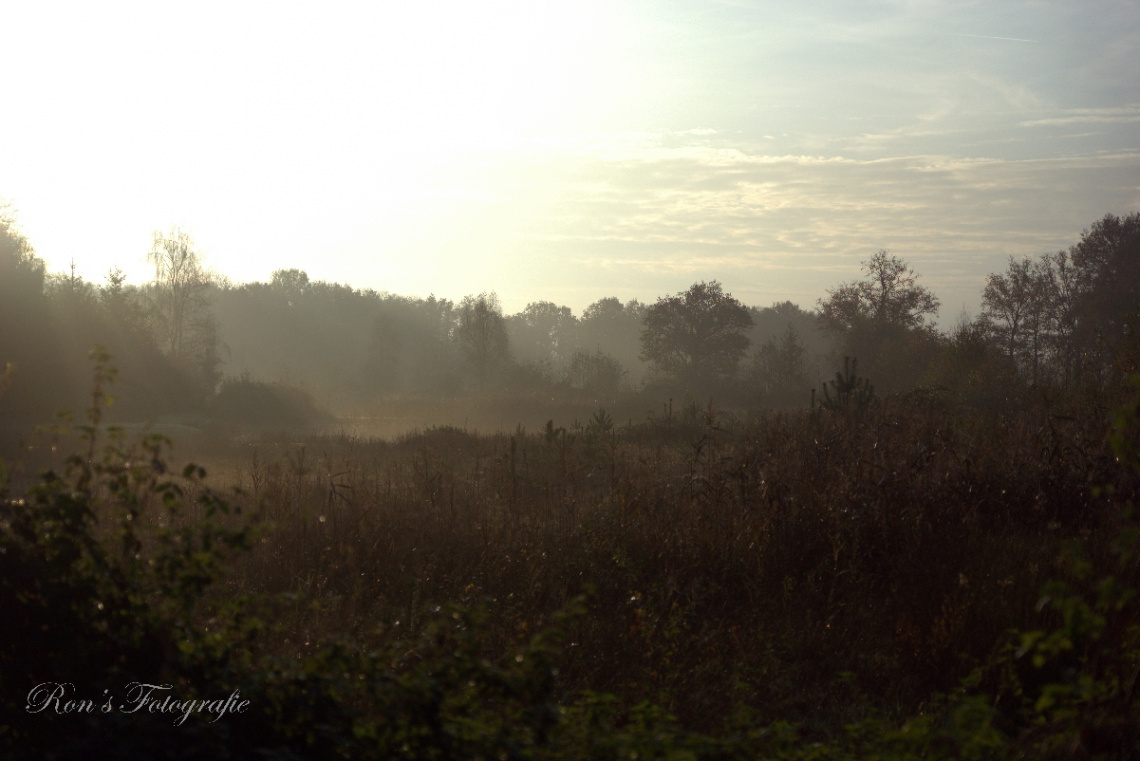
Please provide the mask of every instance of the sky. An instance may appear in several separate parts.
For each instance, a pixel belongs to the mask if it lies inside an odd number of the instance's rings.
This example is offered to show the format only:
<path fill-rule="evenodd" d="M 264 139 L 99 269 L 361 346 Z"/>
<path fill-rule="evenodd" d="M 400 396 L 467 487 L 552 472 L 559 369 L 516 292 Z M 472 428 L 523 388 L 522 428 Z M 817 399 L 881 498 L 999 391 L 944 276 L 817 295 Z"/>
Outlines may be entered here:
<path fill-rule="evenodd" d="M 821 0 L 620 0 L 440 2 L 7 2 L 3 6 L 4 115 L 0 119 L 0 197 L 51 271 L 76 270 L 98 283 L 117 265 L 138 285 L 151 277 L 146 258 L 154 232 L 178 227 L 191 233 L 206 263 L 234 283 L 268 280 L 277 268 L 303 268 L 310 277 L 409 296 L 452 298 L 495 290 L 509 314 L 542 299 L 581 309 L 606 295 L 647 302 L 714 278 L 745 304 L 764 306 L 787 299 L 811 309 L 829 288 L 860 277 L 860 263 L 882 248 L 907 260 L 942 301 L 941 325 L 978 311 L 986 274 L 1004 270 L 1009 259 L 1066 248 L 1103 215 L 1140 211 L 1140 4 L 1134 0 L 1049 1 Z"/>

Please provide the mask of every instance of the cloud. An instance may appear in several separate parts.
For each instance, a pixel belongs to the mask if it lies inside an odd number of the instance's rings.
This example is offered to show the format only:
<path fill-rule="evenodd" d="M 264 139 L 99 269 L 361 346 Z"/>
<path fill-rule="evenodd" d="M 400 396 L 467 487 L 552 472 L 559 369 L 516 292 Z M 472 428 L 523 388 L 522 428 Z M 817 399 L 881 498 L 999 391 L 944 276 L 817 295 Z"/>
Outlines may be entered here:
<path fill-rule="evenodd" d="M 1040 43 L 1040 40 L 1025 39 L 1021 38 L 997 36 L 959 33 L 949 33 L 953 36 L 983 39 L 987 39 L 1025 43 Z"/>
<path fill-rule="evenodd" d="M 603 280 L 620 275 L 670 292 L 697 278 L 718 277 L 761 304 L 765 294 L 798 298 L 808 306 L 827 288 L 858 275 L 860 261 L 883 247 L 909 260 L 954 314 L 965 304 L 975 311 L 986 273 L 999 270 L 1007 255 L 1035 255 L 1072 244 L 1082 229 L 1108 212 L 1123 213 L 1140 207 L 1140 150 L 1101 155 L 1021 159 L 926 154 L 879 158 L 826 155 L 771 154 L 709 143 L 670 144 L 670 136 L 641 133 L 634 140 L 625 135 L 591 137 L 592 153 L 572 150 L 574 183 L 567 183 L 522 241 L 532 256 L 568 257 Z"/>
<path fill-rule="evenodd" d="M 1120 107 L 1065 109 L 1057 116 L 1024 121 L 1019 124 L 1024 127 L 1047 126 L 1077 124 L 1096 124 L 1129 123 L 1140 122 L 1140 105 L 1134 104 Z"/>

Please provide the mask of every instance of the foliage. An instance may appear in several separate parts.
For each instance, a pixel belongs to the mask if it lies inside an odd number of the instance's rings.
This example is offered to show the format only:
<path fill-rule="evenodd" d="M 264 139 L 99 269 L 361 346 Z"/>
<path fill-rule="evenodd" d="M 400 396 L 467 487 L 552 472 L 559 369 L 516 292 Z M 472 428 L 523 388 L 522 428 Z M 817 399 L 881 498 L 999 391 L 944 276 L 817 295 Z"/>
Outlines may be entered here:
<path fill-rule="evenodd" d="M 561 306 L 548 301 L 528 303 L 523 311 L 506 319 L 512 352 L 520 361 L 549 362 L 553 375 L 558 376 L 565 372 L 576 350 L 578 324 L 569 307 Z"/>
<path fill-rule="evenodd" d="M 197 669 L 210 665 L 199 660 L 218 645 L 231 645 L 193 624 L 196 603 L 219 572 L 221 561 L 230 551 L 249 547 L 250 528 L 226 528 L 229 503 L 201 486 L 202 470 L 189 465 L 178 479 L 167 475 L 164 456 L 168 442 L 157 436 L 129 446 L 118 435 L 98 454 L 97 439 L 107 397 L 103 388 L 116 377 L 105 353 L 97 353 L 92 406 L 81 429 L 86 451 L 68 458 L 65 476 L 48 471 L 23 498 L 11 498 L 0 483 L 0 603 L 5 611 L 0 647 L 0 740 L 8 757 L 60 758 L 89 753 L 150 754 L 170 746 L 165 717 L 105 716 L 95 710 L 62 716 L 55 710 L 30 715 L 26 701 L 37 684 L 67 684 L 75 697 L 93 700 L 100 709 L 111 690 L 122 699 L 124 686 L 132 682 L 170 682 L 184 689 Z M 208 750 L 216 741 L 191 726 L 186 739 Z M 187 520 L 191 499 L 196 516 Z"/>
<path fill-rule="evenodd" d="M 571 356 L 567 372 L 567 379 L 572 387 L 595 393 L 612 394 L 617 392 L 627 373 L 620 363 L 613 357 L 598 349 L 591 353 L 580 349 Z"/>
<path fill-rule="evenodd" d="M 1043 265 L 1026 258 L 1019 261 L 1010 256 L 1007 275 L 990 274 L 983 295 L 984 313 L 998 328 L 997 332 L 1009 358 L 1020 360 L 1027 355 L 1033 379 L 1036 384 L 1043 348 L 1042 337 L 1046 330 L 1045 321 L 1047 312 L 1048 276 Z"/>
<path fill-rule="evenodd" d="M 701 385 L 732 376 L 750 344 L 745 332 L 752 324 L 752 318 L 747 309 L 729 294 L 715 281 L 695 283 L 686 291 L 667 297 L 662 297 L 646 311 L 641 335 L 642 359 L 652 362 L 657 371 L 687 384 Z"/>
<path fill-rule="evenodd" d="M 0 420 L 27 422 L 50 421 L 56 409 L 81 406 L 86 392 L 81 379 L 87 375 L 86 356 L 92 344 L 103 344 L 114 350 L 128 379 L 129 395 L 115 412 L 137 415 L 185 411 L 194 388 L 188 374 L 161 355 L 150 333 L 149 314 L 139 289 L 127 285 L 121 273 L 112 272 L 106 286 L 100 290 L 74 273 L 45 277 L 44 265 L 25 238 L 18 233 L 10 216 L 0 216 L 0 365 L 11 365 L 10 387 L 0 404 Z"/>
<path fill-rule="evenodd" d="M 616 297 L 607 297 L 597 300 L 585 308 L 579 321 L 577 345 L 585 351 L 599 350 L 612 357 L 629 372 L 628 380 L 635 384 L 642 380 L 646 365 L 640 357 L 640 337 L 647 306 L 634 298 L 624 303 Z"/>
<path fill-rule="evenodd" d="M 455 336 L 473 370 L 477 386 L 482 387 L 489 379 L 490 374 L 504 364 L 510 357 L 509 344 L 501 306 L 496 294 L 481 293 L 477 296 L 466 296 L 458 306 L 458 320 Z"/>
<path fill-rule="evenodd" d="M 6 613 L 0 645 L 0 749 L 9 757 L 297 758 L 906 758 L 1131 757 L 1137 749 L 1137 530 L 1131 512 L 1103 518 L 1096 506 L 1129 498 L 1137 491 L 1074 420 L 1063 431 L 995 426 L 972 431 L 966 421 L 886 402 L 860 416 L 762 420 L 746 428 L 709 411 L 699 441 L 672 450 L 650 426 L 620 428 L 600 409 L 579 438 L 549 424 L 540 436 L 518 431 L 484 457 L 490 439 L 443 428 L 390 445 L 373 442 L 342 470 L 292 457 L 289 472 L 252 479 L 278 530 L 261 536 L 236 513 L 243 496 L 224 499 L 205 487 L 200 467 L 169 476 L 161 438 L 131 446 L 117 437 L 98 455 L 97 441 L 112 370 L 100 354 L 80 453 L 62 477 L 49 473 L 21 499 L 0 493 L 0 600 Z M 173 729 L 170 715 L 99 712 L 105 689 L 119 694 L 130 680 L 170 684 L 175 695 L 208 699 L 238 691 L 249 706 L 212 723 L 202 714 Z M 94 700 L 92 713 L 27 712 L 29 690 L 45 681 L 74 683 L 74 696 Z M 1045 587 L 1040 627 L 1022 625 L 1037 613 L 1025 588 L 1047 572 L 1063 525 L 1090 539 L 1088 550 L 1066 549 L 1059 565 L 1064 578 Z M 1136 406 L 1121 413 L 1115 454 L 1135 468 Z M 289 580 L 289 598 L 245 598 L 235 591 L 263 588 L 267 564 Z M 986 666 L 957 682 L 1010 629 L 1020 629 Z M 342 614 L 349 600 L 374 602 L 354 624 Z M 586 568 L 594 585 L 591 616 L 578 594 Z M 1087 491 L 1089 481 L 1114 484 L 1098 496 Z M 842 385 L 861 387 L 851 366 Z M 323 504 L 321 521 L 304 519 Z M 412 462 L 405 485 L 400 462 Z"/>
<path fill-rule="evenodd" d="M 155 298 L 160 316 L 164 349 L 177 356 L 181 355 L 187 350 L 186 338 L 195 317 L 205 309 L 205 292 L 213 278 L 205 268 L 189 233 L 174 227 L 169 233 L 154 232 L 152 248 L 148 254 L 148 259 L 155 269 L 154 283 L 156 292 Z"/>
<path fill-rule="evenodd" d="M 229 426 L 243 426 L 265 431 L 299 428 L 332 422 L 334 418 L 317 406 L 310 394 L 301 389 L 278 383 L 274 384 L 255 381 L 246 373 L 241 376 L 224 381 L 218 393 L 210 403 L 208 413 L 216 422 Z"/>
<path fill-rule="evenodd" d="M 857 356 L 863 361 L 864 370 L 884 391 L 905 392 L 922 383 L 926 369 L 936 360 L 941 349 L 941 339 L 926 319 L 938 313 L 939 301 L 931 292 L 917 283 L 918 277 L 903 259 L 879 251 L 870 259 L 863 262 L 865 277 L 830 290 L 827 298 L 820 300 L 818 309 L 823 326 L 836 338 L 838 351 L 846 355 Z"/>
<path fill-rule="evenodd" d="M 1137 295 L 1140 291 L 1140 212 L 1135 212 L 1125 217 L 1107 215 L 1084 232 L 1079 242 L 1070 248 L 1069 253 L 1077 285 L 1073 308 L 1076 315 L 1073 342 L 1086 353 L 1085 371 L 1105 382 L 1119 383 L 1140 370 L 1140 358 L 1131 346 L 1134 342 L 1135 328 L 1140 312 Z"/>
<path fill-rule="evenodd" d="M 771 338 L 759 347 L 754 355 L 750 375 L 752 380 L 759 388 L 761 403 L 769 406 L 782 407 L 802 405 L 806 390 L 810 387 L 805 364 L 806 350 L 798 332 L 790 322 L 780 340 Z"/>
<path fill-rule="evenodd" d="M 27 239 L 17 228 L 13 217 L 4 205 L 0 205 L 0 294 L 4 295 L 4 300 L 21 298 L 34 298 L 42 296 L 45 279 L 45 264 L 35 253 L 33 248 Z"/>
<path fill-rule="evenodd" d="M 822 408 L 826 410 L 850 413 L 863 411 L 875 401 L 875 393 L 870 381 L 857 375 L 857 360 L 845 356 L 843 371 L 835 373 L 835 379 L 821 386 L 823 397 L 820 403 Z M 813 405 L 815 396 L 813 391 Z M 830 384 L 831 390 L 827 389 Z"/>
<path fill-rule="evenodd" d="M 165 758 L 522 757 L 545 743 L 561 716 L 550 700 L 557 631 L 535 635 L 500 666 L 483 657 L 480 636 L 487 614 L 458 607 L 436 608 L 431 622 L 412 640 L 391 640 L 383 650 L 366 652 L 331 642 L 304 659 L 258 654 L 256 643 L 268 630 L 243 597 L 210 597 L 228 554 L 249 549 L 254 533 L 249 523 L 230 526 L 234 512 L 230 503 L 202 485 L 203 469 L 188 465 L 179 479 L 168 475 L 164 456 L 167 443 L 157 436 L 134 446 L 116 438 L 95 458 L 107 383 L 115 378 L 104 353 L 97 356 L 93 403 L 82 431 L 87 451 L 69 459 L 66 476 L 49 473 L 22 499 L 0 490 L 0 598 L 5 611 L 0 649 L 0 749 L 9 758 L 132 757 Z M 249 701 L 231 715 L 133 712 L 132 683 L 164 685 L 159 692 L 203 700 L 232 694 Z M 574 601 L 566 611 L 580 616 L 581 601 Z"/>
<path fill-rule="evenodd" d="M 1079 242 L 1067 249 L 1043 255 L 1037 259 L 1010 260 L 1006 273 L 989 275 L 983 297 L 982 324 L 1034 386 L 1049 385 L 1073 394 L 1084 386 L 1099 391 L 1122 387 L 1124 379 L 1139 369 L 1137 354 L 1127 339 L 1140 313 L 1136 295 L 1140 280 L 1140 212 L 1122 218 L 1109 214 L 1084 231 Z"/>
<path fill-rule="evenodd" d="M 866 273 L 864 280 L 851 282 L 829 290 L 827 299 L 819 301 L 819 311 L 829 329 L 838 332 L 850 331 L 864 324 L 875 326 L 893 326 L 908 330 L 917 330 L 926 327 L 926 318 L 937 313 L 940 302 L 929 290 L 917 284 L 917 276 L 904 260 L 881 250 L 861 264 Z"/>
<path fill-rule="evenodd" d="M 1028 757 L 1133 758 L 1140 754 L 1140 697 L 1135 690 L 1140 667 L 1140 521 L 1132 499 L 1120 503 L 1115 526 L 1104 552 L 1075 540 L 1065 544 L 1060 557 L 1063 575 L 1044 584 L 1036 608 L 1045 620 L 1042 627 L 1015 631 L 997 661 L 980 670 L 965 683 L 967 690 L 987 686 L 994 693 L 986 698 L 995 719 L 1015 738 L 1011 747 Z M 1140 396 L 1117 412 L 1112 447 L 1127 469 L 1140 473 L 1136 433 L 1140 426 Z"/>

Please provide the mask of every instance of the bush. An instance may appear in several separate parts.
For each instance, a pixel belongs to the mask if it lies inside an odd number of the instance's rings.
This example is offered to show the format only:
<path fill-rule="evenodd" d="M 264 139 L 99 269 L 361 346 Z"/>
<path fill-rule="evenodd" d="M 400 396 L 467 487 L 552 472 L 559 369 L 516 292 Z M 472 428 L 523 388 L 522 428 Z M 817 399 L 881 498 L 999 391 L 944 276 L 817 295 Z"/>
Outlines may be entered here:
<path fill-rule="evenodd" d="M 281 384 L 274 384 L 251 380 L 247 375 L 236 379 L 229 379 L 223 383 L 219 392 L 210 405 L 209 414 L 218 421 L 226 424 L 273 430 L 305 427 L 332 422 L 332 416 L 318 408 L 310 395 L 301 389 Z"/>

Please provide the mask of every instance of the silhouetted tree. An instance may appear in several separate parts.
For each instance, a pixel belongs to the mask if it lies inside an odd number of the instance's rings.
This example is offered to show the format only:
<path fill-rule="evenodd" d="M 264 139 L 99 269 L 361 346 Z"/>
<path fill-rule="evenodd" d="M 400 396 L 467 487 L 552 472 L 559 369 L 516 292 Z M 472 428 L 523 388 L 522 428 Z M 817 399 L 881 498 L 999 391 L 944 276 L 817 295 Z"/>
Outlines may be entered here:
<path fill-rule="evenodd" d="M 295 269 L 279 269 L 272 273 L 270 285 L 275 291 L 281 293 L 290 303 L 304 295 L 310 285 L 309 276 L 304 270 Z"/>
<path fill-rule="evenodd" d="M 1019 386 L 1016 362 L 1009 358 L 1003 345 L 996 339 L 997 332 L 991 319 L 983 313 L 975 320 L 963 311 L 953 329 L 939 341 L 940 350 L 928 370 L 926 377 L 929 388 L 961 404 L 1002 414 L 1010 413 Z"/>
<path fill-rule="evenodd" d="M 1074 338 L 1083 348 L 1094 373 L 1103 378 L 1111 376 L 1123 377 L 1137 371 L 1137 359 L 1134 343 L 1140 317 L 1140 212 L 1135 212 L 1123 218 L 1109 214 L 1084 231 L 1079 242 L 1070 249 L 1070 257 L 1077 274 L 1078 289 L 1075 300 L 1077 319 Z"/>
<path fill-rule="evenodd" d="M 4 206 L 0 206 L 0 292 L 5 302 L 11 303 L 42 297 L 45 279 L 45 264 L 37 255 L 25 236 L 16 229 L 15 221 L 11 214 Z"/>
<path fill-rule="evenodd" d="M 589 305 L 584 311 L 578 325 L 578 345 L 585 350 L 599 350 L 619 361 L 629 374 L 628 379 L 635 384 L 644 376 L 645 364 L 640 358 L 641 344 L 640 338 L 646 305 L 633 298 L 624 304 L 617 297 L 605 297 Z"/>
<path fill-rule="evenodd" d="M 1018 362 L 1035 384 L 1050 379 L 1066 388 L 1074 384 L 1092 383 L 1091 388 L 1101 388 L 1108 382 L 1121 379 L 1140 369 L 1140 354 L 1133 339 L 1140 321 L 1140 212 L 1123 218 L 1108 214 L 1083 232 L 1080 241 L 1069 249 L 1045 255 L 1036 260 L 1010 261 L 1007 273 L 989 275 L 983 298 L 983 318 L 1007 355 Z"/>
<path fill-rule="evenodd" d="M 477 383 L 482 388 L 491 372 L 503 365 L 509 358 L 509 347 L 501 305 L 494 292 L 464 297 L 459 306 L 459 318 L 456 330 L 456 338 L 474 372 Z"/>
<path fill-rule="evenodd" d="M 656 370 L 685 383 L 702 384 L 732 376 L 749 346 L 749 340 L 745 333 L 752 324 L 752 319 L 747 309 L 729 294 L 724 293 L 720 284 L 715 281 L 696 283 L 685 291 L 669 297 L 663 297 L 646 310 L 641 337 L 641 358 L 653 363 Z"/>
<path fill-rule="evenodd" d="M 1043 274 L 1046 279 L 1047 309 L 1047 321 L 1052 338 L 1051 345 L 1054 374 L 1063 387 L 1069 387 L 1079 377 L 1082 351 L 1075 340 L 1079 309 L 1078 300 L 1081 290 L 1080 273 L 1074 265 L 1069 251 L 1061 250 L 1054 253 L 1042 255 Z"/>
<path fill-rule="evenodd" d="M 577 346 L 577 334 L 578 322 L 569 307 L 561 306 L 548 301 L 529 303 L 523 311 L 506 319 L 513 354 L 518 361 L 548 367 L 555 377 L 564 373 L 568 363 Z"/>
<path fill-rule="evenodd" d="M 46 278 L 44 262 L 37 256 L 27 238 L 17 229 L 14 217 L 6 207 L 0 205 L 0 370 L 6 371 L 8 391 L 0 408 L 0 417 L 29 417 L 43 416 L 61 408 L 60 401 L 68 386 L 66 374 L 59 361 L 58 336 L 54 329 L 45 290 Z"/>
<path fill-rule="evenodd" d="M 852 330 L 864 324 L 895 326 L 911 330 L 926 327 L 926 318 L 937 313 L 941 302 L 929 291 L 917 283 L 917 276 L 901 258 L 888 255 L 886 251 L 880 250 L 868 260 L 861 263 L 867 275 L 861 280 L 848 283 L 828 291 L 828 299 L 819 301 L 819 311 L 829 328 L 835 331 Z"/>
<path fill-rule="evenodd" d="M 758 356 L 761 347 L 771 344 L 777 347 L 784 341 L 790 330 L 794 332 L 797 343 L 803 350 L 802 369 L 805 378 L 808 382 L 805 389 L 815 385 L 821 376 L 821 371 L 832 366 L 835 342 L 833 335 L 825 329 L 820 315 L 816 312 L 803 309 L 791 301 L 783 301 L 764 308 L 750 307 L 754 325 L 748 336 Z M 764 386 L 768 382 L 757 377 L 755 372 L 758 368 L 755 354 L 752 362 L 753 380 Z M 802 396 L 796 392 L 794 401 L 798 402 Z"/>
<path fill-rule="evenodd" d="M 937 313 L 940 302 L 930 291 L 917 283 L 917 276 L 904 260 L 881 251 L 862 263 L 865 277 L 830 290 L 827 298 L 819 301 L 819 312 L 825 326 L 838 340 L 840 351 L 845 355 L 857 358 L 876 383 L 888 390 L 906 390 L 920 383 L 927 365 L 937 355 L 937 337 L 926 318 Z"/>
<path fill-rule="evenodd" d="M 215 277 L 204 266 L 189 234 L 173 227 L 169 233 L 155 232 L 148 259 L 155 267 L 153 294 L 155 304 L 156 332 L 161 347 L 174 361 L 197 375 L 205 391 L 213 393 L 219 379 L 218 334 L 214 317 L 209 308 L 209 293 Z"/>
<path fill-rule="evenodd" d="M 1037 384 L 1047 329 L 1050 281 L 1044 262 L 1025 258 L 1019 261 L 1010 256 L 1007 274 L 989 274 L 982 300 L 984 311 L 1008 357 L 1028 367 L 1033 383 Z"/>
<path fill-rule="evenodd" d="M 150 337 L 145 335 L 148 316 L 146 307 L 137 291 L 126 284 L 126 275 L 116 266 L 107 274 L 107 282 L 99 294 L 100 300 L 112 324 L 117 330 L 130 336 L 135 340 L 141 342 L 148 341 Z"/>
<path fill-rule="evenodd" d="M 782 406 L 806 402 L 812 384 L 808 379 L 805 362 L 806 350 L 795 327 L 789 323 L 781 339 L 770 338 L 758 348 L 754 357 L 751 374 L 753 382 L 757 385 L 761 400 L 768 405 Z"/>

